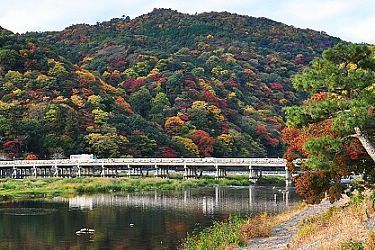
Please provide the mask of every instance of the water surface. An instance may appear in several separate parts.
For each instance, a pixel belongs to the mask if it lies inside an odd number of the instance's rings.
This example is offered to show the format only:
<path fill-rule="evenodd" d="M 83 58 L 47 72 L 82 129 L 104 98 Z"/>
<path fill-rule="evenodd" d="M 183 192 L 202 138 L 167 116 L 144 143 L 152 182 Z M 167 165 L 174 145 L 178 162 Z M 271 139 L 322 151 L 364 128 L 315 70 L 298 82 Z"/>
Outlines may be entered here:
<path fill-rule="evenodd" d="M 292 189 L 250 186 L 252 187 L 230 187 L 198 188 L 182 191 L 169 191 L 134 193 L 122 195 L 116 194 L 85 195 L 72 198 L 65 198 L 59 197 L 51 199 L 25 200 L 9 202 L 0 204 L 0 249 L 161 249 L 176 249 L 187 234 L 195 233 L 206 227 L 211 226 L 214 221 L 227 219 L 230 214 L 249 216 L 266 211 L 272 213 L 281 211 L 295 203 L 298 199 Z M 81 228 L 88 228 L 96 230 L 94 234 L 76 234 Z"/>

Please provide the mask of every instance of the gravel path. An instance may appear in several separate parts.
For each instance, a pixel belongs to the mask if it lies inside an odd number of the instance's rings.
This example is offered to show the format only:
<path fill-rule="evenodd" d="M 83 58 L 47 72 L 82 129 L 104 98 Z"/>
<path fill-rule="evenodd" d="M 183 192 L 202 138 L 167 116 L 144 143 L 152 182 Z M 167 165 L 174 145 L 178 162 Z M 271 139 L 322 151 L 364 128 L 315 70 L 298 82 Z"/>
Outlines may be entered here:
<path fill-rule="evenodd" d="M 298 222 L 308 217 L 316 215 L 321 214 L 326 211 L 329 207 L 336 206 L 337 203 L 330 204 L 327 200 L 317 205 L 312 205 L 308 207 L 293 217 L 289 220 L 275 227 L 271 232 L 271 237 L 261 238 L 250 239 L 247 249 L 260 249 L 264 250 L 271 249 L 273 250 L 278 249 L 283 249 L 287 248 L 287 245 L 291 242 L 293 235 L 297 232 L 297 228 Z"/>

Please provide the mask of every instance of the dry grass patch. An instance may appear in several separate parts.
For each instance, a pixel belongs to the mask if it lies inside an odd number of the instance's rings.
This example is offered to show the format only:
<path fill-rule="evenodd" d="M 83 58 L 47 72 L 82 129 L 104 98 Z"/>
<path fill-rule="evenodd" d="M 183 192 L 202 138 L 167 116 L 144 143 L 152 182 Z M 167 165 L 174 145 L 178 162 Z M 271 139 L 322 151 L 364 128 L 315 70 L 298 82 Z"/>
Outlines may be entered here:
<path fill-rule="evenodd" d="M 248 223 L 242 225 L 239 233 L 242 240 L 246 242 L 252 238 L 265 237 L 269 237 L 272 229 L 278 225 L 285 222 L 289 220 L 300 212 L 307 207 L 304 203 L 300 203 L 299 205 L 279 214 L 274 215 L 262 214 L 250 219 Z"/>
<path fill-rule="evenodd" d="M 372 206 L 372 201 L 369 197 L 352 201 L 341 207 L 333 207 L 323 214 L 306 219 L 301 222 L 298 230 L 289 248 L 292 249 L 300 249 L 302 248 L 315 249 L 375 249 L 375 237 L 373 233 L 365 227 L 364 221 L 375 216 L 374 209 Z M 367 235 L 367 243 L 364 242 Z"/>

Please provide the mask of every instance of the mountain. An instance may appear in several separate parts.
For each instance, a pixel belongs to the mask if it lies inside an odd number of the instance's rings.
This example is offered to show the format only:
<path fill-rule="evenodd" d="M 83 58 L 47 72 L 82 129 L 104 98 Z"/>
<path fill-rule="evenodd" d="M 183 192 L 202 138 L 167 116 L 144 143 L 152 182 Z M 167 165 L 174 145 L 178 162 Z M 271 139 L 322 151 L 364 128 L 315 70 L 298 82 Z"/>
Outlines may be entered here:
<path fill-rule="evenodd" d="M 117 18 L 94 25 L 80 24 L 71 26 L 59 32 L 28 33 L 20 35 L 0 29 L 0 134 L 2 142 L 2 151 L 16 157 L 40 158 L 63 157 L 75 153 L 93 153 L 101 157 L 133 156 L 178 157 L 210 156 L 221 157 L 237 156 L 248 157 L 282 156 L 283 147 L 280 142 L 280 131 L 284 124 L 282 108 L 302 100 L 301 96 L 292 89 L 291 78 L 324 50 L 342 41 L 325 33 L 306 29 L 300 29 L 264 18 L 257 18 L 222 12 L 214 12 L 190 15 L 167 9 L 156 9 L 150 13 L 131 19 L 127 17 Z"/>

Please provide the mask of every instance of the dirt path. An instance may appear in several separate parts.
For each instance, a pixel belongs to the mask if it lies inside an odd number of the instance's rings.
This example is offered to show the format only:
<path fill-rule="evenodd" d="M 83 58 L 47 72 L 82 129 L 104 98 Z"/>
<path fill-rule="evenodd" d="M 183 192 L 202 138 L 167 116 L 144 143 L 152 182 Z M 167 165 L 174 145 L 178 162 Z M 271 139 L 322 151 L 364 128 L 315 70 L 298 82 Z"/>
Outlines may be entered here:
<path fill-rule="evenodd" d="M 308 207 L 293 217 L 289 220 L 275 227 L 271 232 L 271 237 L 250 239 L 247 249 L 260 249 L 264 250 L 269 249 L 275 250 L 276 249 L 285 249 L 291 241 L 293 236 L 297 231 L 298 222 L 308 217 L 324 213 L 329 207 L 336 206 L 339 204 L 337 203 L 330 204 L 327 200 L 317 205 L 312 205 Z"/>

